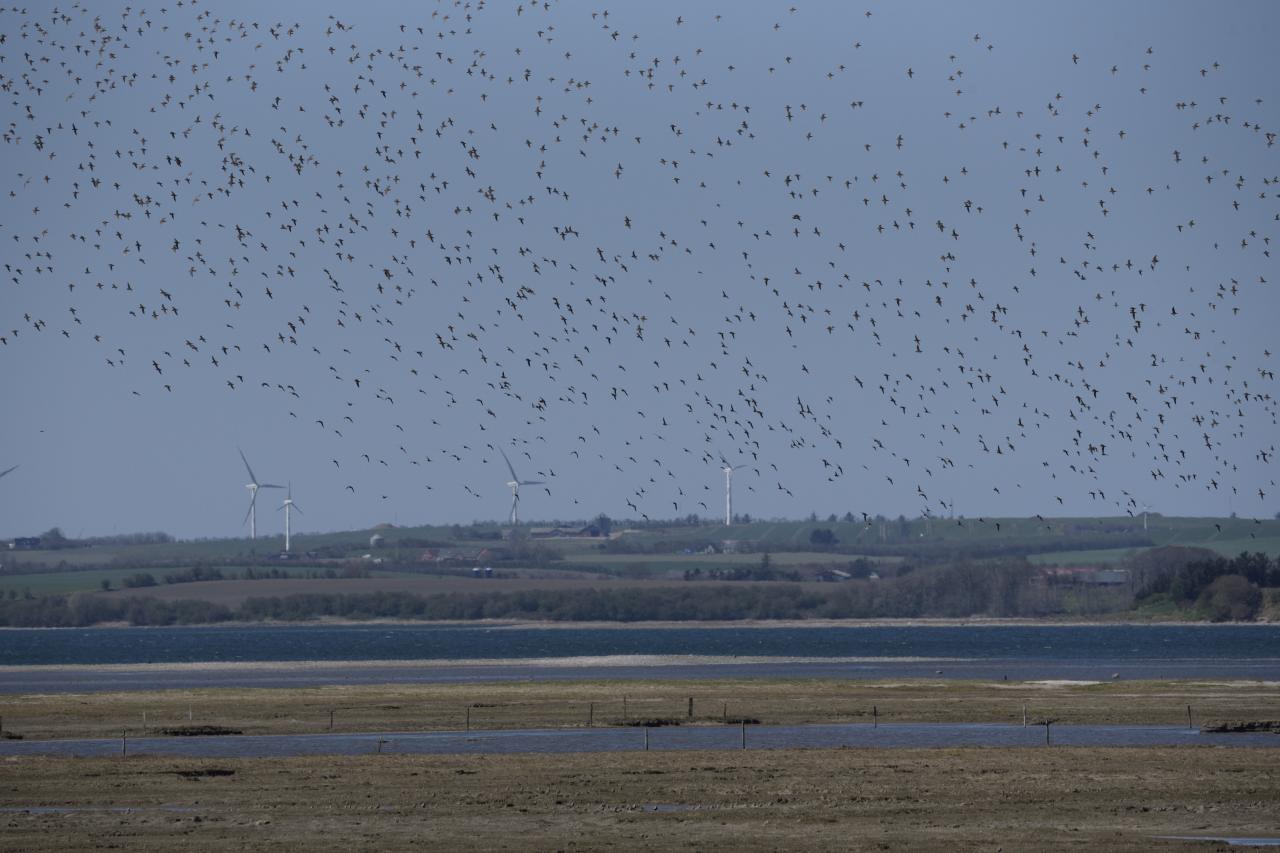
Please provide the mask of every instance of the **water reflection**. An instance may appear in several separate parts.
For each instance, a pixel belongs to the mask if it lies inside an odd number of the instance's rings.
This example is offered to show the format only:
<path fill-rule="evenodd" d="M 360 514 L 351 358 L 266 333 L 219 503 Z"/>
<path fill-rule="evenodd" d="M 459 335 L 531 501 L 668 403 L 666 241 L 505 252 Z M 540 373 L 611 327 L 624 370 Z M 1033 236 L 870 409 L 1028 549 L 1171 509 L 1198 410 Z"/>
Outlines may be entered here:
<path fill-rule="evenodd" d="M 1052 747 L 1224 746 L 1229 747 L 1280 747 L 1280 736 L 1260 733 L 1240 734 L 1207 733 L 1175 726 L 1095 725 L 1064 725 L 1023 727 L 1000 724 L 902 724 L 847 724 L 784 726 L 749 726 L 744 731 L 737 726 L 691 726 L 650 729 L 626 728 L 575 728 L 456 732 L 230 736 L 211 738 L 130 738 L 126 741 L 101 739 L 0 742 L 0 756 L 41 755 L 96 757 L 119 755 L 158 755 L 207 758 L 245 758 L 371 754 L 482 754 L 608 752 L 648 750 L 736 750 L 800 748 L 849 748 L 1046 747 L 1046 736 Z"/>

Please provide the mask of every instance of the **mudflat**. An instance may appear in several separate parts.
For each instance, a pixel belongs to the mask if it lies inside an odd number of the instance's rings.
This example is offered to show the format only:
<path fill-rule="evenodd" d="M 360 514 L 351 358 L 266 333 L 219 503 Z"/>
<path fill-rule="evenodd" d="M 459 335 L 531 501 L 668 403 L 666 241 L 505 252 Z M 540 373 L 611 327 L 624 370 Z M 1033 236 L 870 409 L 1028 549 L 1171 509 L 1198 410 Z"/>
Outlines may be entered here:
<path fill-rule="evenodd" d="M 873 722 L 966 723 L 1021 723 L 1024 712 L 1028 723 L 1186 725 L 1189 705 L 1192 726 L 1221 721 L 1280 719 L 1280 683 L 1260 681 L 1068 681 L 992 682 L 910 679 L 892 681 L 743 678 L 709 680 L 539 681 L 340 685 L 286 688 L 214 688 L 108 692 L 6 695 L 0 698 L 0 724 L 4 733 L 30 739 L 138 736 L 186 726 L 209 726 L 251 734 L 302 734 L 324 732 L 397 732 L 500 729 L 632 725 L 645 721 L 714 726 L 739 719 L 773 725 Z"/>
<path fill-rule="evenodd" d="M 141 757 L 98 759 L 23 758 L 0 761 L 0 846 L 29 851 L 112 848 L 133 850 L 354 849 L 526 850 L 613 849 L 792 850 L 839 849 L 1062 850 L 1205 850 L 1201 841 L 1155 841 L 1156 836 L 1265 836 L 1274 834 L 1280 783 L 1271 751 L 1203 748 L 1141 749 L 1064 749 L 830 750 L 482 756 L 368 756 L 337 758 L 202 760 Z"/>

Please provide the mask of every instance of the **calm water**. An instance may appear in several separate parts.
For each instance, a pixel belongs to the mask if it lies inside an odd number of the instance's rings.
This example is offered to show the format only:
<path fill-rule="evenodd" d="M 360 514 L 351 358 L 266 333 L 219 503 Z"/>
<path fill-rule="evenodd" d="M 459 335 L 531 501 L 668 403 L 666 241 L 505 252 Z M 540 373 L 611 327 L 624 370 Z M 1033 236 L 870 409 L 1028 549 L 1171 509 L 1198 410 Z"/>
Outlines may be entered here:
<path fill-rule="evenodd" d="M 531 659 L 610 655 L 670 655 L 851 658 L 904 658 L 1073 662 L 1094 661 L 1280 661 L 1280 625 L 1204 626 L 1101 626 L 1045 627 L 1035 626 L 740 628 L 513 628 L 460 625 L 399 625 L 391 626 L 331 626 L 0 630 L 0 665 L 117 664 L 212 662 Z"/>
<path fill-rule="evenodd" d="M 646 747 L 646 729 L 626 727 L 452 732 L 234 736 L 199 738 L 129 738 L 127 753 L 212 758 L 369 754 L 378 751 L 399 754 L 487 754 L 639 751 Z M 746 749 L 824 748 L 1045 747 L 1045 728 L 989 724 L 888 724 L 877 727 L 858 725 L 752 726 L 745 729 Z M 1205 734 L 1179 727 L 1153 726 L 1061 725 L 1050 728 L 1052 746 L 1187 746 L 1280 747 L 1280 736 L 1265 734 Z M 743 732 L 738 726 L 711 726 L 650 728 L 647 741 L 649 750 L 742 749 Z M 22 755 L 105 756 L 120 755 L 122 743 L 119 739 L 89 739 L 81 740 L 0 741 L 0 756 Z"/>

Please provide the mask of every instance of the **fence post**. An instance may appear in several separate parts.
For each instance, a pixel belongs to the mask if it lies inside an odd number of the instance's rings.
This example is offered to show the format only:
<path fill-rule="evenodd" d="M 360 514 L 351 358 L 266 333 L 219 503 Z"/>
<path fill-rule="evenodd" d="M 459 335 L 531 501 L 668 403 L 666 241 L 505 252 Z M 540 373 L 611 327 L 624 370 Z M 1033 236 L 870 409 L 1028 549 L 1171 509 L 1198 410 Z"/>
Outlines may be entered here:
<path fill-rule="evenodd" d="M 470 706 L 468 705 L 465 710 L 465 731 L 468 732 L 470 731 Z"/>
<path fill-rule="evenodd" d="M 328 730 L 332 731 L 334 727 L 334 709 L 330 709 L 329 714 L 329 721 Z"/>
<path fill-rule="evenodd" d="M 1051 745 L 1050 738 L 1050 730 L 1051 722 L 1046 719 L 1045 726 L 1045 732 L 1046 746 Z"/>
<path fill-rule="evenodd" d="M 694 700 L 691 695 L 688 699 L 687 717 L 691 719 L 693 716 L 693 708 Z"/>
<path fill-rule="evenodd" d="M 588 720 L 588 728 L 593 727 L 594 702 L 589 703 Z"/>
<path fill-rule="evenodd" d="M 741 739 L 740 741 L 741 749 L 744 750 L 746 749 L 745 723 L 745 717 L 740 724 L 740 735 Z"/>
<path fill-rule="evenodd" d="M 644 751 L 649 751 L 649 729 L 648 725 L 643 727 L 644 735 Z"/>
<path fill-rule="evenodd" d="M 127 756 L 127 730 L 122 730 L 122 749 L 121 753 L 122 757 Z"/>
<path fill-rule="evenodd" d="M 873 705 L 873 728 L 878 728 L 878 707 Z"/>
<path fill-rule="evenodd" d="M 1187 725 L 1188 729 L 1192 729 L 1192 713 L 1191 706 L 1188 704 L 1186 708 L 1187 718 Z"/>

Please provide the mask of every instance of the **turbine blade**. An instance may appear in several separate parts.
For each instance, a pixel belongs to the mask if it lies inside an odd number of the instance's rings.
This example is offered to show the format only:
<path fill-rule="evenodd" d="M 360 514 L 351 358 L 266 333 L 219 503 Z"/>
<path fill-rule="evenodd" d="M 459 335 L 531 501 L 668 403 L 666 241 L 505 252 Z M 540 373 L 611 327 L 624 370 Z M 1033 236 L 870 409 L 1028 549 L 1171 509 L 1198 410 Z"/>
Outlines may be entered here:
<path fill-rule="evenodd" d="M 545 481 L 519 481 L 519 485 L 526 485 L 545 484 Z"/>
<path fill-rule="evenodd" d="M 506 463 L 513 481 L 519 481 L 519 480 L 509 459 L 501 447 L 498 448 Z"/>
<path fill-rule="evenodd" d="M 20 466 L 16 465 L 7 469 L 0 473 L 0 478 L 10 473 Z"/>
<path fill-rule="evenodd" d="M 300 514 L 304 514 L 297 505 L 296 503 L 292 503 L 291 505 L 294 511 L 298 512 Z"/>
<path fill-rule="evenodd" d="M 247 460 L 241 449 L 237 448 L 238 451 L 247 470 L 248 471 L 251 483 L 258 483 Z"/>
<path fill-rule="evenodd" d="M 269 488 L 282 489 L 287 487 L 281 485 L 275 484 L 258 484 L 258 488 Z"/>

